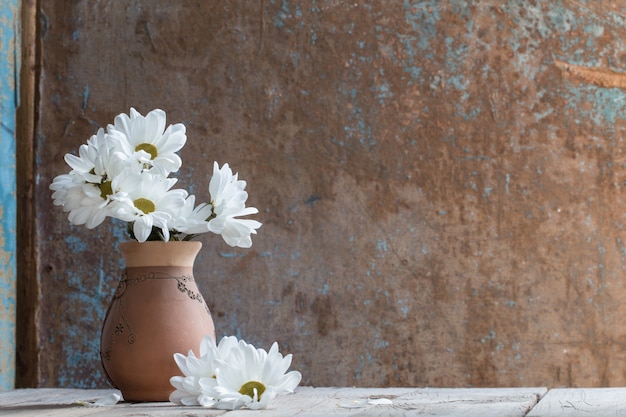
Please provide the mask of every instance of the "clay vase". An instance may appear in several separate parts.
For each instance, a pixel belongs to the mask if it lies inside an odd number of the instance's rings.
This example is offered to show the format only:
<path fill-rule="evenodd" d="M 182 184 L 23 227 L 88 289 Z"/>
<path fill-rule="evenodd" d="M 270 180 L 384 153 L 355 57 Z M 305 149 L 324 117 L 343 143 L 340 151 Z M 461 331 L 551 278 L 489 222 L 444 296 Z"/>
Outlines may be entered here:
<path fill-rule="evenodd" d="M 100 353 L 104 370 L 111 384 L 120 390 L 125 401 L 168 401 L 170 393 L 174 390 L 169 381 L 172 376 L 182 375 L 173 358 L 174 353 L 188 354 L 191 349 L 198 357 L 200 343 L 203 336 L 209 334 L 215 337 L 214 324 L 208 308 L 194 280 L 193 265 L 201 246 L 201 242 L 172 242 L 150 241 L 145 243 L 125 242 L 120 244 L 120 250 L 125 262 L 125 268 L 106 315 L 102 329 Z"/>

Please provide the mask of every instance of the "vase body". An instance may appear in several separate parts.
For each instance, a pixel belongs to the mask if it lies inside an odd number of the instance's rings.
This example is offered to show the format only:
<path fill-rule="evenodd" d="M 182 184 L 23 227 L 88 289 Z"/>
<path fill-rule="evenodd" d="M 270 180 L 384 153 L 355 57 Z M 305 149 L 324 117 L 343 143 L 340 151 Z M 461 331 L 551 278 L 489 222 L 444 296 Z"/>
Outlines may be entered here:
<path fill-rule="evenodd" d="M 100 353 L 103 366 L 109 381 L 120 390 L 125 401 L 168 401 L 170 393 L 174 390 L 169 381 L 172 376 L 182 375 L 173 358 L 174 353 L 188 354 L 190 349 L 198 356 L 201 339 L 208 334 L 214 336 L 214 325 L 208 308 L 194 280 L 193 265 L 201 246 L 201 242 L 161 242 L 151 241 L 142 243 L 136 242 L 127 242 L 120 244 L 120 250 L 125 262 L 125 268 L 106 315 L 102 329 Z"/>

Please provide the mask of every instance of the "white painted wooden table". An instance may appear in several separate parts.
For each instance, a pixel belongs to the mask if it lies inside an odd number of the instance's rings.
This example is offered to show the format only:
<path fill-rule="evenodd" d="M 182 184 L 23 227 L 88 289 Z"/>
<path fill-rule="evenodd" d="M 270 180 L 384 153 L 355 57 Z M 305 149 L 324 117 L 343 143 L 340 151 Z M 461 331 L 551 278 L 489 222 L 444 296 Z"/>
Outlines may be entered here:
<path fill-rule="evenodd" d="M 39 389 L 21 389 L 0 393 L 0 416 L 62 416 L 67 417 L 90 416 L 152 416 L 156 417 L 199 416 L 255 417 L 320 416 L 430 416 L 522 417 L 526 415 L 548 391 L 544 388 L 455 389 L 425 388 L 325 388 L 299 387 L 294 394 L 278 396 L 266 410 L 253 411 L 249 410 L 226 411 L 192 407 L 177 406 L 171 403 L 121 403 L 105 407 L 92 407 L 80 404 L 102 398 L 115 390 Z M 388 399 L 392 404 L 377 404 L 379 399 Z"/>
<path fill-rule="evenodd" d="M 626 388 L 593 388 L 591 389 L 553 389 L 549 391 L 533 409 L 528 415 L 528 417 L 542 417 L 546 416 L 550 417 L 554 416 L 567 417 L 592 416 L 597 417 L 626 416 Z"/>
<path fill-rule="evenodd" d="M 535 388 L 500 388 L 454 389 L 432 388 L 323 388 L 299 387 L 294 394 L 279 396 L 272 402 L 269 409 L 256 411 L 247 410 L 229 411 L 177 406 L 171 403 L 131 403 L 121 402 L 112 406 L 94 407 L 87 404 L 117 391 L 111 390 L 50 389 L 23 389 L 0 392 L 0 416 L 75 417 L 87 416 L 100 417 L 108 416 L 177 417 L 222 416 L 226 417 L 353 416 L 410 416 L 551 417 L 557 416 L 566 417 L 594 416 L 599 417 L 626 416 L 626 388 L 557 389 Z M 380 399 L 387 399 L 392 404 L 378 404 Z"/>

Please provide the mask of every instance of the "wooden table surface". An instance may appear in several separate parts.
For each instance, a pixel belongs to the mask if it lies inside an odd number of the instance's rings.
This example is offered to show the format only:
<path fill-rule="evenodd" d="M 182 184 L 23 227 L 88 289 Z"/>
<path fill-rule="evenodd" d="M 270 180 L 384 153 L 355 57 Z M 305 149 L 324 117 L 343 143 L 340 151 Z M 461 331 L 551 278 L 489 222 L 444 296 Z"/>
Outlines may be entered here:
<path fill-rule="evenodd" d="M 22 389 L 0 392 L 0 416 L 62 416 L 66 417 L 95 416 L 175 417 L 182 416 L 273 417 L 304 416 L 432 416 L 521 417 L 546 417 L 611 416 L 626 415 L 626 388 L 557 389 L 535 388 L 482 388 L 460 389 L 434 388 L 325 388 L 299 387 L 294 394 L 279 396 L 271 403 L 269 409 L 254 411 L 248 410 L 226 411 L 195 407 L 177 406 L 171 403 L 128 403 L 123 401 L 111 406 L 97 407 L 88 404 L 117 391 L 112 390 L 54 389 Z"/>

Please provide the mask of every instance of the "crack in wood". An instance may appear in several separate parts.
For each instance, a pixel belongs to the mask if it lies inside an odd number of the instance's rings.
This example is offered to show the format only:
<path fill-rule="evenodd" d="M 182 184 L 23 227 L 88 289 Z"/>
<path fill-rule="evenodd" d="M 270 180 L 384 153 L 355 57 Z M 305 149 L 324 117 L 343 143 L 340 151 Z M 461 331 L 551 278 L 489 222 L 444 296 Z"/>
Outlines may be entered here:
<path fill-rule="evenodd" d="M 571 64 L 563 61 L 554 60 L 554 64 L 561 72 L 564 78 L 574 81 L 582 82 L 595 85 L 600 87 L 611 88 L 626 88 L 626 74 L 603 68 L 593 68 Z"/>

